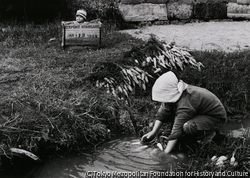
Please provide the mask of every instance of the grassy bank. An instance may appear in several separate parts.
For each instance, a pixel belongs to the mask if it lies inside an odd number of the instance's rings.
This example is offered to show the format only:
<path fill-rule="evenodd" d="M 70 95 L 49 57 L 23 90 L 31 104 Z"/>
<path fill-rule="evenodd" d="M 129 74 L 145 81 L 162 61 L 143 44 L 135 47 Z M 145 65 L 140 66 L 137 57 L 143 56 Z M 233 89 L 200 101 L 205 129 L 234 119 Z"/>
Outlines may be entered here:
<path fill-rule="evenodd" d="M 60 45 L 61 41 L 61 29 L 60 22 L 41 25 L 28 24 L 24 25 L 12 24 L 0 24 L 0 71 L 0 145 L 2 155 L 11 147 L 21 148 L 32 152 L 41 157 L 56 153 L 80 152 L 89 147 L 94 148 L 118 133 L 136 133 L 130 118 L 135 118 L 139 135 L 146 132 L 149 124 L 153 120 L 158 104 L 151 101 L 150 90 L 131 96 L 131 103 L 129 107 L 125 101 L 118 99 L 101 88 L 96 88 L 90 81 L 82 80 L 92 72 L 94 66 L 98 66 L 102 62 L 123 62 L 123 54 L 129 51 L 135 46 L 139 46 L 145 43 L 126 34 L 120 34 L 104 24 L 102 36 L 102 48 L 98 50 L 69 49 L 63 50 Z M 227 54 L 222 52 L 209 52 L 193 51 L 191 53 L 197 61 L 202 62 L 205 67 L 200 71 L 188 67 L 178 75 L 188 83 L 208 88 L 218 96 L 225 106 L 230 120 L 234 121 L 243 118 L 249 118 L 249 86 L 250 52 L 246 51 Z M 236 153 L 236 159 L 240 160 L 238 170 L 249 170 L 241 156 L 250 157 L 248 138 L 242 139 L 227 139 L 221 146 L 205 149 L 194 149 L 190 152 L 194 157 L 193 169 L 203 169 L 205 164 L 198 164 L 214 155 L 225 153 L 229 155 L 237 148 L 242 151 Z M 213 169 L 212 165 L 206 169 Z"/>
<path fill-rule="evenodd" d="M 7 139 L 8 143 L 3 144 L 5 145 L 20 146 L 29 150 L 36 152 L 39 146 L 36 144 L 43 142 L 54 148 L 63 146 L 71 149 L 73 145 L 83 148 L 86 143 L 98 143 L 105 138 L 106 126 L 116 121 L 116 116 L 114 114 L 120 104 L 113 98 L 108 96 L 100 90 L 96 89 L 87 82 L 83 83 L 78 79 L 88 74 L 91 70 L 94 64 L 100 62 L 108 60 L 113 61 L 119 60 L 123 52 L 129 50 L 130 46 L 139 42 L 128 36 L 121 36 L 115 32 L 103 32 L 103 46 L 101 50 L 63 50 L 60 45 L 61 41 L 61 28 L 59 23 L 40 26 L 32 25 L 22 26 L 2 26 L 1 47 L 1 125 L 1 131 L 4 132 L 12 128 L 9 134 L 14 134 L 12 139 Z M 96 129 L 100 132 L 93 134 L 90 133 Z M 20 130 L 27 130 L 26 133 L 20 133 Z M 50 38 L 56 38 L 56 40 L 51 42 Z M 26 138 L 29 138 L 30 142 L 25 142 Z M 76 143 L 81 139 L 82 144 Z M 65 130 L 61 128 L 71 126 Z M 27 132 L 32 136 L 25 136 Z M 1 135 L 6 138 L 1 140 L 6 140 L 7 136 Z M 13 137 L 20 134 L 23 136 Z M 79 127 L 78 131 L 75 127 Z M 99 96 L 106 95 L 103 97 Z"/>

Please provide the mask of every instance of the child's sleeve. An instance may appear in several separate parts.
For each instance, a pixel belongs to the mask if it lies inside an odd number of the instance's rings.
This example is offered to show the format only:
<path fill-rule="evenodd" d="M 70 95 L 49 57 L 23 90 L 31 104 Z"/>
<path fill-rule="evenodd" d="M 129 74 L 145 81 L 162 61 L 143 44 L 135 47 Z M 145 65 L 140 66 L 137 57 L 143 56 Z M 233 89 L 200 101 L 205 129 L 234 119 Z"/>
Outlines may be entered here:
<path fill-rule="evenodd" d="M 171 133 L 169 137 L 169 140 L 172 140 L 177 139 L 182 136 L 183 132 L 183 125 L 188 121 L 194 117 L 195 114 L 196 116 L 196 111 L 191 104 L 187 101 L 185 103 L 177 108 L 176 113 L 175 119 Z"/>
<path fill-rule="evenodd" d="M 174 106 L 171 104 L 162 103 L 156 114 L 156 120 L 158 120 L 164 123 L 174 121 L 175 114 L 174 111 Z"/>

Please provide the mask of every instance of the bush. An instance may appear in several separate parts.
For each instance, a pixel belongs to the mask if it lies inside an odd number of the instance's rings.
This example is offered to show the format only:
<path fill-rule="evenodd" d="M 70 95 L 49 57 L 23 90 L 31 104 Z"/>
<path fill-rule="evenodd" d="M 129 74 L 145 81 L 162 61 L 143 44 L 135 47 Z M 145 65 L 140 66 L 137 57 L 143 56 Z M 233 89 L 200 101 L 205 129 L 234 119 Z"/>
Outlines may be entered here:
<path fill-rule="evenodd" d="M 99 18 L 103 22 L 111 23 L 119 27 L 123 24 L 123 19 L 118 9 L 118 5 L 115 0 L 56 0 L 52 1 L 46 0 L 15 0 L 10 2 L 4 1 L 0 1 L 0 18 L 3 21 L 22 22 L 26 23 L 30 22 L 39 23 L 43 23 L 57 20 L 62 21 L 70 21 L 75 20 L 75 14 L 78 9 L 86 9 L 87 13 L 87 20 L 91 20 Z"/>
<path fill-rule="evenodd" d="M 55 0 L 51 1 L 47 0 L 14 0 L 10 1 L 0 1 L 0 17 L 2 21 L 14 21 L 27 22 L 36 22 L 43 23 L 49 21 L 53 21 L 54 19 L 62 17 L 62 15 L 66 15 L 66 17 L 68 12 L 67 9 L 67 1 L 65 0 Z"/>
<path fill-rule="evenodd" d="M 249 73 L 250 69 L 250 51 L 230 53 L 228 54 L 221 52 L 215 52 L 193 52 L 194 57 L 203 63 L 205 67 L 201 72 L 197 72 L 194 70 L 186 70 L 182 75 L 183 80 L 191 84 L 192 84 L 204 87 L 216 94 L 223 103 L 226 108 L 229 115 L 230 116 L 236 115 L 238 113 L 249 113 L 249 109 L 250 105 L 249 101 L 250 93 L 249 86 L 250 88 L 250 77 Z"/>
<path fill-rule="evenodd" d="M 227 4 L 225 3 L 217 3 L 210 2 L 206 3 L 199 3 L 194 5 L 193 10 L 193 18 L 196 19 L 208 20 L 215 19 L 227 19 Z"/>

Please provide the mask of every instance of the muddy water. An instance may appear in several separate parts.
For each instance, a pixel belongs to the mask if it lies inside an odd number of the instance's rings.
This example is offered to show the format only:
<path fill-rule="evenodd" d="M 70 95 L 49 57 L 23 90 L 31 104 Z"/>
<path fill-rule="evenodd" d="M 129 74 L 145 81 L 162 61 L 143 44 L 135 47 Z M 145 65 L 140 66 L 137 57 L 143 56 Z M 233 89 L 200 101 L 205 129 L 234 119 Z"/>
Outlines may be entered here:
<path fill-rule="evenodd" d="M 100 148 L 96 154 L 88 155 L 71 155 L 67 157 L 60 158 L 56 158 L 51 160 L 41 167 L 34 173 L 36 178 L 52 178 L 67 177 L 78 178 L 90 176 L 97 174 L 102 174 L 103 177 L 106 174 L 124 174 L 128 173 L 132 174 L 143 174 L 150 173 L 150 171 L 158 172 L 171 170 L 176 167 L 182 163 L 188 163 L 188 158 L 184 154 L 178 153 L 166 155 L 158 148 L 151 148 L 144 146 L 139 143 L 139 138 L 132 136 L 127 136 L 116 139 L 107 143 Z"/>

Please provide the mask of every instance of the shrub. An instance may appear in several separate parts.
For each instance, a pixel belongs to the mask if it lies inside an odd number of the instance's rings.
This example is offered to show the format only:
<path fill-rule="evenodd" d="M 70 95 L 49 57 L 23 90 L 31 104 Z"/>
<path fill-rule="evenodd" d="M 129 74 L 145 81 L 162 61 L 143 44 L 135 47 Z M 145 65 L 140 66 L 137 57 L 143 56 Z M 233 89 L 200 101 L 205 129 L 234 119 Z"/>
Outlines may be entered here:
<path fill-rule="evenodd" d="M 227 7 L 226 3 L 217 3 L 210 2 L 206 3 L 198 3 L 194 5 L 193 12 L 193 18 L 198 19 L 206 20 L 217 19 L 227 19 Z"/>
<path fill-rule="evenodd" d="M 15 0 L 7 3 L 7 1 L 0 2 L 0 17 L 3 21 L 22 22 L 26 23 L 30 22 L 39 23 L 45 23 L 49 21 L 53 21 L 58 20 L 68 21 L 75 20 L 75 15 L 77 10 L 82 8 L 86 9 L 87 13 L 88 13 L 87 18 L 89 20 L 100 18 L 102 22 L 109 23 L 113 24 L 119 27 L 121 27 L 123 20 L 122 16 L 118 9 L 118 5 L 115 0 L 56 0 L 52 2 L 47 0 L 43 1 L 39 0 L 23 0 L 19 1 Z"/>
<path fill-rule="evenodd" d="M 232 117 L 238 113 L 248 113 L 250 105 L 249 101 L 250 93 L 249 86 L 250 88 L 250 77 L 249 73 L 250 69 L 250 55 L 249 51 L 242 52 L 228 53 L 219 52 L 213 51 L 215 52 L 193 52 L 194 57 L 203 63 L 205 66 L 201 72 L 197 72 L 194 70 L 187 70 L 182 73 L 183 80 L 189 83 L 207 88 L 218 96 L 222 101 L 227 110 L 228 114 Z"/>
<path fill-rule="evenodd" d="M 180 4 L 176 2 L 172 3 L 169 3 L 167 8 L 168 10 L 169 15 L 168 16 L 169 20 L 181 20 L 190 19 L 192 15 L 193 7 L 192 5 L 182 4 Z"/>

